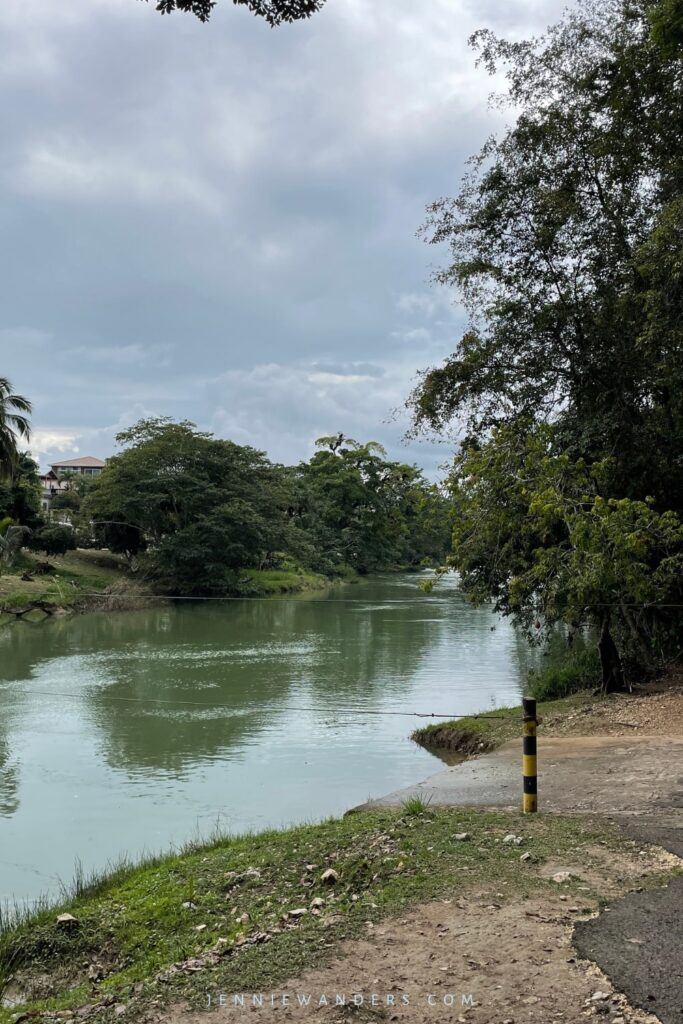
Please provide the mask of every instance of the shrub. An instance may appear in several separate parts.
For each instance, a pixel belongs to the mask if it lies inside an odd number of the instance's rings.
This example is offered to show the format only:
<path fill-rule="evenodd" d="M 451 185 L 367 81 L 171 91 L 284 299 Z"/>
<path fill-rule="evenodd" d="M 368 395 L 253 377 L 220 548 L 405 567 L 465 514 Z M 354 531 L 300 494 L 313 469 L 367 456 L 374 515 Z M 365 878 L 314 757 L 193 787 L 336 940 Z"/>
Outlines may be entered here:
<path fill-rule="evenodd" d="M 41 551 L 48 555 L 63 555 L 68 551 L 76 548 L 76 536 L 74 530 L 69 526 L 57 525 L 42 528 L 31 535 L 27 545 L 33 550 Z"/>
<path fill-rule="evenodd" d="M 600 685 L 601 671 L 597 649 L 587 648 L 571 654 L 561 663 L 552 663 L 540 670 L 531 670 L 529 674 L 529 692 L 538 700 L 548 700 L 559 699 L 589 688 Z"/>

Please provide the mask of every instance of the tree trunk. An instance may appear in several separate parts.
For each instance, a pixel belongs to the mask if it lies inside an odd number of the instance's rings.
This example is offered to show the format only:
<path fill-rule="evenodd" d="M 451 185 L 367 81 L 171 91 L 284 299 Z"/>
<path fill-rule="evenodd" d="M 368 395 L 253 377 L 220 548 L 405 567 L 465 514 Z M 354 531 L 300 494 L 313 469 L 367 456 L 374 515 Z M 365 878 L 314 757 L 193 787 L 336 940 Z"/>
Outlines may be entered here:
<path fill-rule="evenodd" d="M 612 637 L 609 625 L 609 614 L 603 616 L 600 637 L 597 644 L 602 670 L 602 688 L 604 693 L 617 692 L 623 692 L 626 688 L 620 655 Z"/>
<path fill-rule="evenodd" d="M 629 608 L 622 601 L 621 606 L 622 613 L 630 631 L 639 654 L 641 666 L 647 674 L 652 675 L 655 669 L 655 662 L 651 651 L 637 627 L 636 622 Z"/>

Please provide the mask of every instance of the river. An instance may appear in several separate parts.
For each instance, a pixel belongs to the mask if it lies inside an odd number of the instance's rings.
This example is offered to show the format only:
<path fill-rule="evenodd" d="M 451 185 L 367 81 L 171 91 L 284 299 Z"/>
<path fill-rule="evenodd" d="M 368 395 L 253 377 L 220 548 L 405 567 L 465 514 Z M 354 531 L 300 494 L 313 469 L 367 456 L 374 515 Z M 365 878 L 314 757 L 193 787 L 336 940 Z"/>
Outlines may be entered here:
<path fill-rule="evenodd" d="M 136 857 L 220 829 L 238 831 L 319 820 L 439 770 L 439 762 L 408 739 L 421 721 L 395 712 L 459 714 L 518 702 L 530 655 L 512 627 L 486 609 L 470 608 L 452 580 L 444 580 L 429 596 L 419 591 L 415 575 L 385 575 L 320 593 L 280 599 L 180 604 L 130 613 L 82 615 L 35 625 L 20 622 L 0 628 L 0 899 L 31 899 L 58 891 L 60 879 L 70 881 L 77 857 L 87 871 L 100 868 L 124 853 Z"/>

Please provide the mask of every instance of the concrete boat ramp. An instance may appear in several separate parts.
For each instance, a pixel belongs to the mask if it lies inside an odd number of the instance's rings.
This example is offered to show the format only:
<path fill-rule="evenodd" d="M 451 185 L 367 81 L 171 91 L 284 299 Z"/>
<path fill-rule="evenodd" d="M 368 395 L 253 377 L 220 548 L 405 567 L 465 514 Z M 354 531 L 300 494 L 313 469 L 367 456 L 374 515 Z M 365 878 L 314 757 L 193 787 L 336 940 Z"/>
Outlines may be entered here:
<path fill-rule="evenodd" d="M 683 858 L 683 737 L 640 736 L 539 738 L 539 812 L 598 814 L 616 821 L 635 842 L 657 844 Z M 580 956 L 597 963 L 632 1003 L 654 1014 L 664 1024 L 680 1024 L 683 1020 L 683 972 L 681 957 L 683 946 L 683 875 L 662 888 L 633 893 L 612 904 L 610 911 L 577 925 L 573 942 Z M 475 806 L 519 809 L 521 802 L 521 740 L 506 744 L 494 753 L 443 770 L 415 785 L 364 804 L 364 808 L 399 806 L 408 798 L 416 795 L 435 806 Z"/>

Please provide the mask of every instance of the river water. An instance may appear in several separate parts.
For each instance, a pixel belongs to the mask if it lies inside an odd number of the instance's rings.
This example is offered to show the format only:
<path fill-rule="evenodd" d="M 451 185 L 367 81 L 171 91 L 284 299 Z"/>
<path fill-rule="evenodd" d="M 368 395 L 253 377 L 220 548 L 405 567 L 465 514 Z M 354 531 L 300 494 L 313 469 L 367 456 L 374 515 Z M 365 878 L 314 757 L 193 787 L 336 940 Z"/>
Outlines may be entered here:
<path fill-rule="evenodd" d="M 439 770 L 439 762 L 408 739 L 420 719 L 369 712 L 431 712 L 453 715 L 517 702 L 530 660 L 524 644 L 509 624 L 487 610 L 470 608 L 452 579 L 443 581 L 429 596 L 418 590 L 416 575 L 385 576 L 315 594 L 282 599 L 177 605 L 127 613 L 85 615 L 34 625 L 19 622 L 0 628 L 0 898 L 32 899 L 72 878 L 77 857 L 88 872 L 126 853 L 133 857 L 210 833 L 215 826 L 232 832 L 318 820 Z"/>

